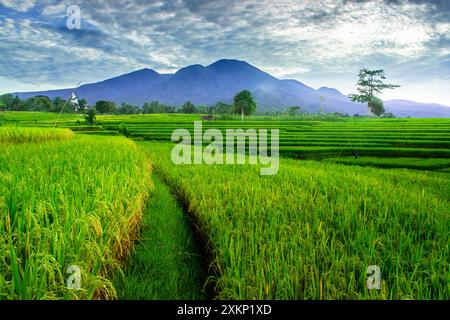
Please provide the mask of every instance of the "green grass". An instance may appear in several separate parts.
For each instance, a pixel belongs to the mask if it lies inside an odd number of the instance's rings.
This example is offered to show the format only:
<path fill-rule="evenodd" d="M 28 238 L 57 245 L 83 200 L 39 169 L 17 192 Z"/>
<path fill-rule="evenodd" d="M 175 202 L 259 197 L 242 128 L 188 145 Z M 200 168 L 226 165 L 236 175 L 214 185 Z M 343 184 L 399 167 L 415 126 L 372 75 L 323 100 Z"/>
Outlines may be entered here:
<path fill-rule="evenodd" d="M 376 168 L 354 167 L 310 161 L 283 159 L 277 176 L 260 177 L 257 166 L 220 166 L 216 165 L 174 166 L 170 159 L 171 144 L 143 143 L 153 163 L 203 225 L 205 234 L 209 236 L 214 256 L 213 267 L 216 277 L 217 298 L 224 299 L 450 299 L 448 278 L 449 264 L 448 253 L 450 222 L 450 181 L 448 175 L 404 170 L 381 170 Z M 379 292 L 369 292 L 366 287 L 366 268 L 373 264 L 381 266 L 383 289 Z"/>
<path fill-rule="evenodd" d="M 142 230 L 139 242 L 136 246 L 134 254 L 130 257 L 124 276 L 117 274 L 114 280 L 114 284 L 118 292 L 119 299 L 136 300 L 158 300 L 199 299 L 203 298 L 203 288 L 200 258 L 186 217 L 165 185 L 154 176 L 155 187 L 151 193 L 151 199 L 147 207 L 144 217 Z"/>
<path fill-rule="evenodd" d="M 39 139 L 41 143 L 0 144 L 0 299 L 87 299 L 116 297 L 116 292 L 107 275 L 120 266 L 119 261 L 126 257 L 139 228 L 146 199 L 150 172 L 147 159 L 133 142 L 124 138 L 77 136 L 69 140 L 50 140 L 46 142 Z M 69 290 L 66 286 L 67 277 L 66 270 L 71 264 L 81 267 L 82 290 Z M 30 129 L 24 128 L 24 132 L 28 133 Z"/>

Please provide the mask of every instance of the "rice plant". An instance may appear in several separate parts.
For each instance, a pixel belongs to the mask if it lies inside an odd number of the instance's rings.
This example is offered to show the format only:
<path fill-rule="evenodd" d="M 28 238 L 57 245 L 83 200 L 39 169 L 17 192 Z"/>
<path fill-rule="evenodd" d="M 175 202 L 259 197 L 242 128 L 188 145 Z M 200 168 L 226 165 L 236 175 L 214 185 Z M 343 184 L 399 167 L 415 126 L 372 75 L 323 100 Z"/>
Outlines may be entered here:
<path fill-rule="evenodd" d="M 172 187 L 189 210 L 198 217 L 202 230 L 209 237 L 214 258 L 210 263 L 219 299 L 450 299 L 448 280 L 449 273 L 450 193 L 449 175 L 396 169 L 390 170 L 286 159 L 281 160 L 279 173 L 274 176 L 260 176 L 258 166 L 195 165 L 173 165 L 170 159 L 171 144 L 143 143 L 156 168 Z M 371 265 L 379 265 L 382 273 L 382 286 L 380 291 L 370 291 L 366 286 L 366 268 Z"/>
<path fill-rule="evenodd" d="M 150 168 L 145 156 L 132 141 L 122 138 L 77 136 L 71 139 L 53 139 L 72 137 L 72 132 L 65 130 L 28 129 L 22 130 L 5 128 L 9 138 L 1 141 L 16 142 L 42 142 L 38 143 L 0 144 L 0 299 L 77 299 L 116 298 L 116 292 L 108 276 L 128 254 L 139 229 L 147 196 Z M 68 266 L 78 266 L 81 270 L 81 290 L 68 289 Z"/>
<path fill-rule="evenodd" d="M 30 128 L 16 127 L 4 126 L 0 128 L 0 143 L 6 143 L 15 144 L 20 143 L 41 142 L 45 142 L 51 140 L 69 140 L 73 138 L 74 134 L 71 130 L 67 129 L 57 129 L 35 128 Z"/>

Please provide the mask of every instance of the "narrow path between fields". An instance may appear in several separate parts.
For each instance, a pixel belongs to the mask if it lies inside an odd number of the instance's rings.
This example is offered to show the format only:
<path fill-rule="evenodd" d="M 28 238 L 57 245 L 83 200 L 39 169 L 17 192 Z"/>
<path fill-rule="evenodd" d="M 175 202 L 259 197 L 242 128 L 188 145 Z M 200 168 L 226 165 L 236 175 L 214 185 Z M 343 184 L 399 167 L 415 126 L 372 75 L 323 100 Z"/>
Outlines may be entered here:
<path fill-rule="evenodd" d="M 136 244 L 135 253 L 130 256 L 123 276 L 117 274 L 113 280 L 119 299 L 136 300 L 155 300 L 200 299 L 204 298 L 203 287 L 205 280 L 202 272 L 201 259 L 186 215 L 178 205 L 176 200 L 171 194 L 167 186 L 162 183 L 154 173 L 152 177 L 155 187 L 151 194 L 144 218 L 140 239 Z"/>

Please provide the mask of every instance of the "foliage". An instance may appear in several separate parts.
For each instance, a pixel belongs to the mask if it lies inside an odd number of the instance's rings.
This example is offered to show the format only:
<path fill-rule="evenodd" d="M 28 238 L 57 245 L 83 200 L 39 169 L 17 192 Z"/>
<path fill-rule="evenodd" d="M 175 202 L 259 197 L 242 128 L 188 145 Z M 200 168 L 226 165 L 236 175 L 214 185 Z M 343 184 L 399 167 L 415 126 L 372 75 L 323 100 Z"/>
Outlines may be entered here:
<path fill-rule="evenodd" d="M 44 96 L 35 96 L 37 97 L 32 97 L 27 99 L 24 101 L 25 107 L 26 110 L 33 111 L 45 111 L 52 110 L 53 106 L 53 103 L 48 97 Z"/>
<path fill-rule="evenodd" d="M 129 137 L 131 134 L 128 128 L 125 123 L 121 123 L 118 130 L 120 134 L 125 135 L 123 136 Z"/>
<path fill-rule="evenodd" d="M 95 107 L 98 113 L 103 114 L 110 113 L 108 114 L 115 113 L 117 109 L 117 107 L 114 102 L 102 100 L 100 100 L 96 102 Z"/>
<path fill-rule="evenodd" d="M 14 98 L 11 94 L 3 94 L 5 95 L 0 95 L 0 102 L 5 108 L 5 110 L 11 110 L 9 109 L 12 104 L 12 102 Z"/>
<path fill-rule="evenodd" d="M 133 142 L 119 137 L 99 137 L 77 136 L 69 140 L 50 140 L 37 143 L 3 144 L 0 156 L 0 291 L 1 299 L 110 299 L 116 297 L 116 292 L 107 276 L 120 266 L 118 261 L 127 256 L 132 240 L 136 238 L 146 199 L 150 170 L 146 159 Z M 73 264 L 81 268 L 82 290 L 71 290 L 67 288 L 67 268 Z"/>
<path fill-rule="evenodd" d="M 149 103 L 147 102 L 143 105 L 142 112 L 144 114 L 148 114 L 167 113 L 175 113 L 177 109 L 173 106 L 169 106 L 164 104 L 162 104 L 157 101 L 153 101 Z"/>
<path fill-rule="evenodd" d="M 371 157 L 359 157 L 356 159 L 353 157 L 339 157 L 335 158 L 330 158 L 325 160 L 338 163 L 355 165 L 362 166 L 369 166 L 383 168 L 404 168 L 422 170 L 437 170 L 441 169 L 450 168 L 450 158 L 393 158 Z"/>
<path fill-rule="evenodd" d="M 384 118 L 396 118 L 396 116 L 392 113 L 388 112 L 387 114 L 386 112 L 382 114 L 381 117 Z"/>
<path fill-rule="evenodd" d="M 78 102 L 80 110 L 83 111 L 87 109 L 88 107 L 88 103 L 86 99 L 79 99 Z"/>
<path fill-rule="evenodd" d="M 85 113 L 85 119 L 86 123 L 92 125 L 96 123 L 96 109 L 92 108 L 89 108 Z"/>
<path fill-rule="evenodd" d="M 133 105 L 126 103 L 122 103 L 120 108 L 117 111 L 117 113 L 122 114 L 136 114 L 140 113 L 140 112 L 139 108 Z"/>
<path fill-rule="evenodd" d="M 58 113 L 63 112 L 68 112 L 70 108 L 66 108 L 68 104 L 66 103 L 67 101 L 59 97 L 55 97 L 52 101 L 52 107 L 51 111 L 54 112 Z"/>
<path fill-rule="evenodd" d="M 287 111 L 289 115 L 296 115 L 300 113 L 301 109 L 299 106 L 293 106 L 289 107 Z"/>
<path fill-rule="evenodd" d="M 246 90 L 239 92 L 234 98 L 234 113 L 239 114 L 241 115 L 241 119 L 244 120 L 244 115 L 249 115 L 253 114 L 256 110 L 256 105 L 255 101 L 254 101 L 250 91 Z"/>
<path fill-rule="evenodd" d="M 371 101 L 368 102 L 368 106 L 371 113 L 377 116 L 378 116 L 382 115 L 385 111 L 384 106 L 384 104 L 382 100 L 376 97 L 373 97 Z"/>
<path fill-rule="evenodd" d="M 0 143 L 3 144 L 8 143 L 8 144 L 31 143 L 44 142 L 52 140 L 69 140 L 73 138 L 74 134 L 71 130 L 67 129 L 56 129 L 36 128 L 32 128 L 10 127 L 4 126 L 0 128 Z"/>
<path fill-rule="evenodd" d="M 258 166 L 245 165 L 237 166 L 214 165 L 176 166 L 170 160 L 171 145 L 153 143 L 145 145 L 155 167 L 176 191 L 207 233 L 214 251 L 211 268 L 216 271 L 214 275 L 218 299 L 420 299 L 448 299 L 448 231 L 450 227 L 450 183 L 446 175 L 434 176 L 423 173 L 395 169 L 387 171 L 374 168 L 354 167 L 309 161 L 282 159 L 278 175 L 261 178 Z M 382 290 L 370 292 L 366 286 L 366 268 L 371 265 L 379 265 L 382 271 Z"/>
<path fill-rule="evenodd" d="M 386 79 L 384 70 L 377 70 L 361 69 L 359 73 L 359 79 L 357 83 L 357 88 L 358 94 L 354 94 L 348 95 L 353 102 L 368 103 L 369 112 L 376 115 L 380 115 L 384 112 L 384 108 L 380 102 L 381 100 L 375 97 L 375 94 L 379 94 L 385 89 L 392 89 L 400 87 L 399 85 L 391 84 L 387 84 L 382 81 Z"/>
<path fill-rule="evenodd" d="M 214 106 L 212 114 L 213 113 L 216 114 L 224 114 L 229 115 L 233 113 L 233 106 L 229 104 L 227 104 L 223 102 L 219 102 Z"/>
<path fill-rule="evenodd" d="M 188 101 L 182 105 L 180 112 L 186 114 L 190 114 L 197 113 L 197 109 L 194 104 L 189 101 Z"/>

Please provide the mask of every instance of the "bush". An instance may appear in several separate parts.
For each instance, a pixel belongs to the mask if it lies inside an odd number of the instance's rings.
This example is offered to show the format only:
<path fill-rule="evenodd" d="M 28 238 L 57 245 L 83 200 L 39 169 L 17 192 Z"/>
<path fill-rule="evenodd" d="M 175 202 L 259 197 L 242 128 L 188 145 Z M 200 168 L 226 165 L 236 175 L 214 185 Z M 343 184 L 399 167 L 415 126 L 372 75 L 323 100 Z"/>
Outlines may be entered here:
<path fill-rule="evenodd" d="M 378 116 L 382 115 L 385 111 L 384 106 L 384 104 L 382 100 L 376 97 L 373 97 L 371 101 L 368 103 L 369 111 L 373 114 L 377 116 Z"/>
<path fill-rule="evenodd" d="M 96 109 L 92 108 L 86 112 L 85 116 L 84 116 L 87 123 L 87 124 L 94 125 L 96 122 Z"/>

